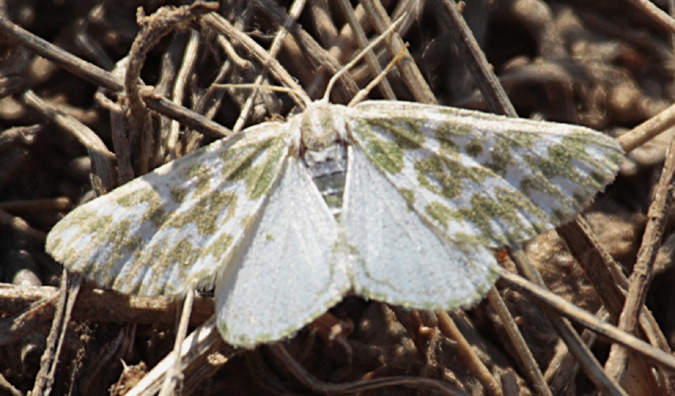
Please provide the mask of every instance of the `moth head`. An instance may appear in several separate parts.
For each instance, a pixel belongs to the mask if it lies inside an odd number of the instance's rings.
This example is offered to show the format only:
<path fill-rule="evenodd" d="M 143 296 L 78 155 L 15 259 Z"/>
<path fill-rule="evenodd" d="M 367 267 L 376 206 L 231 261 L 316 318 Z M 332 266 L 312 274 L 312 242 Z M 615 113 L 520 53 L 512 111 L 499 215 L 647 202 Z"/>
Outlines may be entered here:
<path fill-rule="evenodd" d="M 330 104 L 326 101 L 321 100 L 311 103 L 302 114 L 301 126 L 302 134 L 302 143 L 303 151 L 321 151 L 337 143 L 345 140 L 346 134 L 346 115 L 348 108 L 344 106 Z"/>

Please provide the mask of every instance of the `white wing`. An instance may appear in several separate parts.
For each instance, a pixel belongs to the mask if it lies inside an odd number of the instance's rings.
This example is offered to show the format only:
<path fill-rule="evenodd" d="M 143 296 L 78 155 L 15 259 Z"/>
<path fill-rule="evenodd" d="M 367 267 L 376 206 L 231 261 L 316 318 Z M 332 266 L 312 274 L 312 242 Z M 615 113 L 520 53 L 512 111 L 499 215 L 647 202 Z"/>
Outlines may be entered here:
<path fill-rule="evenodd" d="M 422 309 L 448 309 L 472 303 L 485 294 L 497 277 L 492 268 L 497 264 L 491 250 L 480 245 L 458 244 L 440 237 L 413 211 L 400 193 L 366 157 L 359 147 L 350 147 L 344 206 L 342 216 L 343 224 L 351 250 L 351 273 L 356 294 L 394 304 Z"/>
<path fill-rule="evenodd" d="M 104 195 L 75 209 L 55 226 L 47 236 L 46 251 L 72 271 L 84 273 L 86 277 L 101 286 L 122 292 L 146 295 L 165 294 L 180 294 L 190 287 L 213 282 L 214 276 L 229 261 L 233 251 L 253 230 L 251 219 L 255 217 L 270 190 L 276 183 L 289 149 L 288 133 L 285 124 L 265 123 L 231 139 L 217 141 L 180 159 L 175 160 Z"/>
<path fill-rule="evenodd" d="M 455 108 L 400 102 L 373 101 L 361 103 L 354 108 L 348 129 L 368 158 L 408 202 L 410 208 L 438 233 L 457 243 L 497 247 L 525 240 L 567 221 L 591 201 L 595 194 L 614 178 L 623 152 L 615 140 L 590 129 L 571 125 L 511 118 Z"/>
<path fill-rule="evenodd" d="M 251 346 L 289 336 L 320 315 L 340 300 L 350 286 L 346 271 L 346 256 L 339 245 L 337 223 L 311 179 L 305 166 L 294 157 L 289 157 L 280 184 L 269 197 L 269 201 L 263 209 L 262 217 L 249 246 L 242 246 L 241 255 L 219 275 L 216 287 L 216 303 L 218 327 L 225 341 L 234 345 Z"/>

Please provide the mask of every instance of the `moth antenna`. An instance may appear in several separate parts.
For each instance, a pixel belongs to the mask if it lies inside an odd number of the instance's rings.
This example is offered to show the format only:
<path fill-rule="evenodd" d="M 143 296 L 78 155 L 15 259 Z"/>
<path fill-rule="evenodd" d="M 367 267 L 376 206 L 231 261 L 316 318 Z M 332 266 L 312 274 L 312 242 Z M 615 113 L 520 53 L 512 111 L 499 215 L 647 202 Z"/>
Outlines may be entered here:
<path fill-rule="evenodd" d="M 360 51 L 358 55 L 349 62 L 340 70 L 332 76 L 327 85 L 325 93 L 322 100 L 327 102 L 333 87 L 339 78 L 355 65 L 359 61 L 374 47 L 377 45 L 392 33 L 403 21 L 406 15 L 404 14 L 395 21 L 376 39 Z"/>
<path fill-rule="evenodd" d="M 405 45 L 395 56 L 379 74 L 365 87 L 356 94 L 348 104 L 348 107 L 354 106 L 360 102 L 384 79 L 388 73 L 405 54 L 409 45 L 407 42 Z"/>

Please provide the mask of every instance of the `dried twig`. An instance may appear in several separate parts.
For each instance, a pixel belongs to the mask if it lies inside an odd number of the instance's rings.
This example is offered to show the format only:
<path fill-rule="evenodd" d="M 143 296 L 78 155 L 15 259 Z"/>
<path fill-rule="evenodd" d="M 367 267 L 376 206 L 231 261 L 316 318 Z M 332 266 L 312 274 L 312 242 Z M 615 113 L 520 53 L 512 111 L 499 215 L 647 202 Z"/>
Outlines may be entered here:
<path fill-rule="evenodd" d="M 626 395 L 619 385 L 605 375 L 600 364 L 597 359 L 586 345 L 567 319 L 558 317 L 549 311 L 549 304 L 540 304 L 550 323 L 551 323 L 579 363 L 584 372 L 597 388 L 610 395 Z M 514 246 L 511 253 L 515 263 L 518 267 L 519 272 L 523 273 L 527 278 L 541 288 L 547 291 L 547 288 L 541 276 L 524 253 L 519 247 Z M 505 278 L 505 271 L 500 271 L 501 276 Z"/>
<path fill-rule="evenodd" d="M 583 326 L 628 348 L 654 363 L 661 365 L 670 370 L 675 370 L 675 356 L 653 347 L 645 342 L 633 336 L 618 329 L 610 323 L 600 321 L 593 315 L 579 308 L 560 297 L 517 275 L 502 269 L 500 273 L 502 280 L 506 281 L 511 286 L 516 288 L 530 297 L 545 303 L 547 308 L 555 311 Z"/>
<path fill-rule="evenodd" d="M 73 205 L 69 198 L 65 197 L 56 197 L 58 198 L 14 201 L 0 202 L 0 210 L 12 213 L 21 212 L 57 211 L 64 211 L 68 209 Z"/>
<path fill-rule="evenodd" d="M 0 16 L 0 32 L 15 39 L 37 54 L 50 60 L 67 70 L 97 85 L 115 92 L 122 92 L 124 88 L 122 81 L 116 78 L 108 72 L 69 53 L 29 32 L 8 20 Z M 163 98 L 154 98 L 152 93 L 141 93 L 143 100 L 148 107 L 172 118 L 176 118 L 181 122 L 185 122 L 185 114 L 189 115 L 189 124 L 184 124 L 190 128 L 207 133 L 211 132 L 221 137 L 230 135 L 231 131 L 199 114 L 179 106 Z"/>
<path fill-rule="evenodd" d="M 505 328 L 508 336 L 512 343 L 522 363 L 526 369 L 526 374 L 533 383 L 536 393 L 543 396 L 552 396 L 551 391 L 542 373 L 515 322 L 512 316 L 497 289 L 493 286 L 488 293 L 488 298 L 491 305 L 496 312 Z"/>
<path fill-rule="evenodd" d="M 211 376 L 218 368 L 243 351 L 226 346 L 215 325 L 215 314 L 191 333 L 185 340 L 181 348 L 181 371 L 185 373 L 186 382 L 185 387 L 190 388 L 203 379 Z M 175 355 L 170 353 L 161 361 L 132 389 L 128 392 L 126 396 L 150 396 L 158 392 L 165 376 L 174 363 Z"/>
<path fill-rule="evenodd" d="M 659 25 L 663 28 L 669 30 L 671 33 L 675 33 L 675 21 L 672 17 L 648 0 L 627 0 L 632 4 L 640 10 L 653 21 Z"/>
<path fill-rule="evenodd" d="M 390 37 L 385 38 L 385 43 L 391 57 L 395 56 L 400 52 L 404 53 L 403 59 L 396 64 L 399 70 L 408 90 L 412 93 L 416 100 L 422 103 L 434 104 L 438 102 L 407 49 L 399 34 L 394 34 Z M 386 11 L 379 0 L 364 0 L 362 3 L 366 11 L 378 33 L 382 34 L 392 23 Z"/>
<path fill-rule="evenodd" d="M 173 350 L 171 353 L 174 358 L 174 364 L 169 368 L 158 396 L 169 396 L 175 394 L 180 394 L 180 390 L 182 386 L 183 376 L 181 370 L 180 358 L 182 355 L 182 345 L 185 340 L 195 294 L 194 290 L 189 290 L 186 295 L 183 302 L 183 308 L 181 312 Z"/>
<path fill-rule="evenodd" d="M 361 49 L 365 48 L 368 44 L 368 40 L 364 31 L 360 24 L 352 7 L 347 0 L 339 0 L 337 3 L 351 28 L 357 42 Z M 381 75 L 382 69 L 377 61 L 377 57 L 370 51 L 368 51 L 364 58 L 370 70 L 371 75 L 376 76 Z M 380 83 L 380 88 L 385 99 L 394 100 L 396 97 L 389 83 L 385 77 Z"/>
<path fill-rule="evenodd" d="M 406 386 L 415 388 L 422 387 L 433 389 L 448 395 L 459 396 L 466 396 L 466 393 L 459 391 L 440 381 L 428 378 L 418 377 L 391 377 L 357 381 L 343 384 L 335 384 L 323 382 L 318 380 L 303 368 L 280 343 L 269 345 L 269 349 L 281 360 L 286 364 L 286 368 L 292 372 L 294 376 L 310 389 L 322 393 L 334 394 L 351 393 L 393 386 Z"/>
<path fill-rule="evenodd" d="M 311 102 L 311 99 L 305 95 L 303 90 L 277 60 L 273 58 L 252 39 L 238 30 L 226 20 L 218 15 L 211 14 L 202 17 L 202 21 L 215 30 L 226 36 L 230 41 L 242 46 L 249 52 L 262 64 L 268 67 L 273 76 L 284 85 L 292 89 L 295 93 L 291 95 L 301 105 Z"/>
<path fill-rule="evenodd" d="M 114 154 L 108 150 L 105 144 L 97 134 L 82 123 L 61 111 L 55 106 L 50 104 L 43 100 L 31 90 L 24 92 L 24 99 L 27 103 L 40 111 L 43 115 L 56 123 L 61 127 L 71 133 L 87 150 L 92 161 L 93 169 L 93 174 L 92 183 L 98 194 L 102 195 L 116 187 L 114 165 L 113 166 Z"/>
<path fill-rule="evenodd" d="M 0 210 L 0 223 L 10 227 L 18 231 L 19 232 L 29 236 L 33 239 L 37 241 L 44 242 L 46 239 L 46 235 L 44 232 L 37 230 L 32 227 L 24 220 L 20 217 L 14 216 L 1 209 Z"/>
<path fill-rule="evenodd" d="M 511 103 L 484 55 L 466 23 L 457 10 L 457 6 L 454 0 L 439 0 L 446 12 L 441 14 L 446 20 L 446 24 L 453 34 L 454 38 L 454 42 L 458 49 L 462 58 L 474 77 L 490 109 L 497 114 L 504 114 L 513 117 L 518 117 L 515 109 Z"/>
<path fill-rule="evenodd" d="M 471 371 L 481 382 L 489 395 L 496 396 L 502 396 L 503 392 L 499 384 L 495 379 L 487 368 L 473 351 L 470 345 L 459 330 L 446 311 L 438 311 L 436 315 L 440 329 L 447 336 L 457 342 L 456 347 Z"/>
<path fill-rule="evenodd" d="M 655 116 L 645 121 L 628 132 L 618 137 L 617 139 L 626 153 L 627 153 L 643 145 L 650 140 L 667 130 L 675 124 L 675 104 L 672 105 Z"/>
<path fill-rule="evenodd" d="M 32 392 L 33 395 L 50 395 L 55 378 L 56 368 L 59 361 L 59 357 L 63 344 L 74 304 L 76 300 L 82 280 L 82 276 L 75 274 L 69 274 L 65 269 L 62 274 L 60 287 L 61 293 L 58 303 L 58 307 L 54 316 L 52 325 L 40 363 L 40 369 L 37 375 Z"/>
<path fill-rule="evenodd" d="M 93 322 L 155 324 L 170 326 L 174 324 L 174 317 L 165 313 L 170 312 L 175 312 L 179 303 L 175 298 L 167 296 L 158 296 L 150 297 L 122 294 L 112 291 L 86 288 L 80 292 L 81 298 L 77 301 L 72 315 L 74 320 L 79 321 L 89 320 Z M 31 309 L 31 305 L 47 303 L 45 316 L 53 316 L 53 308 L 50 302 L 58 296 L 58 289 L 50 286 L 34 287 L 3 284 L 0 288 L 0 311 L 10 315 L 18 314 Z M 213 298 L 203 297 L 196 297 L 190 324 L 194 326 L 204 322 L 213 313 L 214 307 Z"/>
<path fill-rule="evenodd" d="M 659 247 L 662 241 L 668 212 L 673 202 L 675 186 L 675 135 L 671 140 L 661 177 L 655 191 L 654 199 L 649 208 L 648 219 L 641 246 L 638 252 L 637 260 L 630 277 L 628 291 L 624 307 L 619 318 L 618 328 L 629 333 L 635 332 L 641 310 L 644 305 L 649 284 L 651 280 L 654 262 Z M 613 344 L 605 366 L 609 374 L 617 380 L 621 380 L 625 372 L 628 350 L 621 345 Z"/>
<path fill-rule="evenodd" d="M 288 30 L 295 22 L 304 8 L 305 4 L 305 0 L 295 0 L 291 6 L 288 18 L 280 27 L 275 36 L 269 51 L 268 50 L 270 58 L 274 58 L 278 56 L 282 43 L 288 34 Z M 251 110 L 259 90 L 260 89 L 253 89 L 247 99 L 233 128 L 235 133 L 241 130 L 244 126 Z M 266 71 L 264 68 L 260 74 L 253 83 L 255 85 L 264 85 Z"/>

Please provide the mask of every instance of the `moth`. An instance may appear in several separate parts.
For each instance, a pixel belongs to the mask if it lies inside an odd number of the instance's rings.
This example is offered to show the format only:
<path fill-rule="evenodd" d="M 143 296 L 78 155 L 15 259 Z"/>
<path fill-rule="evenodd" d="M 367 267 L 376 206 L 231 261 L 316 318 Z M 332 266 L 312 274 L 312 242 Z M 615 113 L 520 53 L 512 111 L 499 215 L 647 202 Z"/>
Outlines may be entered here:
<path fill-rule="evenodd" d="M 218 141 L 171 162 L 73 210 L 50 231 L 45 248 L 57 260 L 102 287 L 142 295 L 181 295 L 191 288 L 214 285 L 218 329 L 227 343 L 247 347 L 288 337 L 341 300 L 348 293 L 400 306 L 430 310 L 444 310 L 470 305 L 481 299 L 496 279 L 494 248 L 519 243 L 569 220 L 615 177 L 623 152 L 616 140 L 582 126 L 510 118 L 450 107 L 393 101 L 366 101 L 350 108 L 319 100 L 285 122 L 267 122 L 249 128 L 232 137 Z"/>

